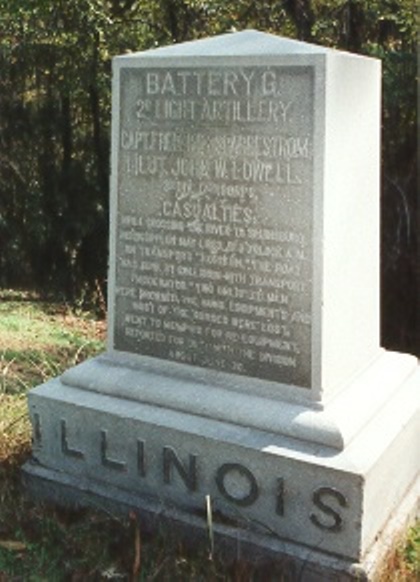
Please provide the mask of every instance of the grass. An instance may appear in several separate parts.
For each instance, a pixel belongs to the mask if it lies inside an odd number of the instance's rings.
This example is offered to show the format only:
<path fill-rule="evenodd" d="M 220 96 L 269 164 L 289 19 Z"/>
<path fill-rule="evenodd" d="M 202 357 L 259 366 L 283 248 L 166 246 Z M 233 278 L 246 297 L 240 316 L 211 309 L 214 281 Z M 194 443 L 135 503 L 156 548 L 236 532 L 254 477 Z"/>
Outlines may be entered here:
<path fill-rule="evenodd" d="M 36 296 L 10 291 L 0 291 L 0 394 L 18 394 L 26 391 L 31 387 L 61 373 L 65 368 L 99 352 L 104 347 L 105 321 L 99 321 L 88 314 L 82 312 L 77 314 L 67 305 L 41 301 Z"/>
<path fill-rule="evenodd" d="M 209 581 L 260 582 L 288 580 L 279 566 L 271 565 L 262 570 L 245 561 L 225 563 L 210 552 L 214 540 L 210 539 L 208 544 L 192 551 L 182 545 L 171 531 L 161 531 L 152 536 L 140 535 L 140 526 L 134 514 L 122 519 L 88 510 L 71 510 L 35 503 L 25 497 L 20 486 L 20 466 L 29 457 L 31 432 L 27 415 L 26 394 L 31 387 L 59 374 L 65 369 L 103 350 L 105 335 L 105 323 L 84 312 L 76 312 L 65 305 L 42 301 L 35 295 L 0 290 L 0 582 L 17 582 L 148 581 Z M 410 530 L 405 538 L 398 543 L 385 561 L 379 578 L 380 582 L 411 582 L 420 578 L 420 524 Z"/>
<path fill-rule="evenodd" d="M 420 580 L 420 521 L 417 524 L 410 528 L 408 532 L 397 541 L 394 548 L 390 551 L 384 562 L 379 570 L 379 582 L 414 582 Z"/>

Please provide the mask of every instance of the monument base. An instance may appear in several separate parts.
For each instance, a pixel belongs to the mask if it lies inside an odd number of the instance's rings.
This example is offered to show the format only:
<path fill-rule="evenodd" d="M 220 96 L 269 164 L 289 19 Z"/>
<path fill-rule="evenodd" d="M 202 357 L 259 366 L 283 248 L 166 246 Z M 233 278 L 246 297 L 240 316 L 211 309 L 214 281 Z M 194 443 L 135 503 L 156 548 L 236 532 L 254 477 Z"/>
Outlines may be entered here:
<path fill-rule="evenodd" d="M 249 545 L 254 548 L 252 555 L 275 555 L 276 559 L 292 558 L 287 564 L 299 579 L 316 580 L 369 576 L 380 554 L 388 547 L 395 531 L 414 511 L 419 492 L 418 419 L 417 407 L 420 367 L 415 367 L 343 450 L 177 410 L 71 386 L 55 379 L 31 391 L 29 399 L 34 432 L 33 458 L 23 469 L 28 488 L 35 495 L 65 504 L 88 505 L 125 512 L 137 508 L 141 513 L 141 523 L 168 520 L 196 537 L 199 531 L 206 537 L 210 499 L 214 539 L 228 546 L 239 556 Z M 287 407 L 287 403 L 273 402 L 273 406 Z M 347 413 L 358 415 L 357 405 Z"/>
<path fill-rule="evenodd" d="M 333 582 L 349 580 L 369 580 L 388 552 L 394 547 L 393 542 L 415 518 L 418 510 L 419 487 L 412 486 L 400 505 L 389 519 L 378 540 L 366 554 L 361 562 L 355 562 L 350 559 L 331 554 L 271 535 L 257 534 L 250 529 L 241 529 L 240 534 L 234 526 L 216 521 L 212 525 L 214 540 L 214 551 L 230 564 L 231 559 L 249 561 L 261 566 L 274 564 L 277 571 L 281 572 L 286 580 L 304 582 Z M 116 515 L 128 515 L 133 509 L 139 513 L 141 530 L 151 532 L 165 525 L 187 544 L 207 543 L 210 550 L 209 534 L 203 509 L 201 516 L 170 506 L 163 506 L 159 500 L 153 500 L 107 485 L 84 480 L 67 474 L 44 468 L 30 461 L 24 468 L 24 478 L 25 486 L 32 496 L 39 500 L 74 507 L 90 507 Z"/>

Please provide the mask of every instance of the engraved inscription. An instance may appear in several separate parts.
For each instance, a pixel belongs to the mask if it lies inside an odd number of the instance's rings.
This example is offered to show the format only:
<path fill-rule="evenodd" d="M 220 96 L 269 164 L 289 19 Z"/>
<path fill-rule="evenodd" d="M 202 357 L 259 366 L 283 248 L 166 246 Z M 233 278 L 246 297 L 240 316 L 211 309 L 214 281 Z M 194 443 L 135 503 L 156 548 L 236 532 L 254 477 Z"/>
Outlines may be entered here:
<path fill-rule="evenodd" d="M 140 476 L 145 477 L 146 475 L 145 452 L 145 441 L 138 439 L 137 442 L 137 467 L 138 473 Z"/>
<path fill-rule="evenodd" d="M 337 504 L 341 507 L 347 507 L 348 503 L 346 497 L 338 490 L 328 487 L 321 487 L 314 491 L 312 498 L 314 504 L 323 514 L 321 518 L 318 514 L 311 514 L 310 518 L 313 524 L 325 531 L 336 533 L 341 531 L 343 527 L 343 521 L 342 517 L 335 507 Z"/>
<path fill-rule="evenodd" d="M 276 507 L 276 514 L 282 516 L 284 516 L 285 511 L 284 510 L 284 497 L 285 493 L 284 486 L 284 479 L 278 477 L 277 482 L 277 486 Z"/>
<path fill-rule="evenodd" d="M 251 471 L 243 465 L 236 463 L 225 463 L 218 470 L 215 478 L 218 489 L 223 496 L 230 501 L 240 506 L 248 506 L 253 504 L 257 499 L 259 495 L 259 490 L 257 482 Z"/>
<path fill-rule="evenodd" d="M 120 471 L 126 471 L 126 464 L 123 462 L 109 458 L 107 453 L 108 449 L 108 439 L 106 430 L 100 430 L 100 436 L 101 464 L 105 467 L 113 470 Z"/>
<path fill-rule="evenodd" d="M 42 437 L 41 426 L 40 417 L 39 413 L 34 413 L 33 416 L 33 437 L 34 445 L 41 443 Z"/>
<path fill-rule="evenodd" d="M 189 491 L 197 491 L 197 456 L 190 454 L 188 466 L 184 465 L 177 455 L 175 450 L 172 447 L 166 446 L 163 449 L 163 479 L 165 484 L 171 484 L 172 480 L 172 468 L 175 468 L 178 474 L 179 475 Z"/>
<path fill-rule="evenodd" d="M 313 138 L 313 76 L 310 67 L 238 67 L 178 68 L 161 70 L 128 68 L 121 71 L 121 101 L 118 157 L 118 206 L 114 344 L 116 349 L 309 388 L 311 379 Z"/>
<path fill-rule="evenodd" d="M 253 466 L 223 458 L 223 453 L 216 466 L 209 466 L 206 453 L 198 451 L 191 453 L 184 449 L 181 454 L 175 447 L 162 443 L 157 448 L 145 439 L 133 435 L 132 447 L 127 443 L 125 462 L 110 458 L 108 451 L 114 447 L 111 437 L 112 432 L 98 427 L 97 452 L 93 457 L 69 445 L 67 424 L 65 420 L 56 421 L 61 432 L 61 453 L 65 456 L 74 457 L 97 468 L 99 462 L 104 466 L 119 473 L 123 480 L 137 473 L 139 485 L 142 489 L 149 478 L 154 489 L 160 481 L 169 495 L 170 488 L 178 489 L 180 483 L 187 492 L 201 501 L 208 492 L 218 501 L 223 499 L 230 504 L 247 509 L 261 502 L 268 503 L 279 520 L 292 518 L 296 510 L 296 501 L 299 497 L 303 503 L 307 503 L 307 526 L 333 534 L 340 534 L 345 531 L 347 522 L 346 511 L 351 505 L 346 494 L 333 486 L 314 486 L 310 479 L 300 483 L 290 476 L 284 477 L 273 472 L 257 469 Z M 303 515 L 299 512 L 299 520 Z"/>
<path fill-rule="evenodd" d="M 84 453 L 81 451 L 73 448 L 69 446 L 67 434 L 67 424 L 65 420 L 61 419 L 60 425 L 61 433 L 61 449 L 63 453 L 67 456 L 72 457 L 76 459 L 84 459 Z"/>

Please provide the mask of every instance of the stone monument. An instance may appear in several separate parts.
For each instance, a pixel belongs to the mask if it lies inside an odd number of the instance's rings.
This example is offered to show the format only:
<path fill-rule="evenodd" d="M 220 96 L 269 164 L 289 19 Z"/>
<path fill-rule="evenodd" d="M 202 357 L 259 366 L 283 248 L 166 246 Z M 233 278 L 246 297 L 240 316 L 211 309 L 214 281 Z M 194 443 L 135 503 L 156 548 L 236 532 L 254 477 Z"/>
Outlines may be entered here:
<path fill-rule="evenodd" d="M 384 351 L 379 344 L 379 249 L 380 61 L 253 31 L 245 31 L 114 58 L 108 347 L 106 353 L 73 368 L 28 394 L 34 434 L 33 458 L 23 470 L 32 492 L 58 501 L 139 510 L 143 516 L 161 516 L 192 532 L 206 532 L 206 498 L 212 501 L 215 538 L 262 553 L 292 557 L 304 576 L 326 580 L 329 571 L 344 576 L 370 572 L 392 531 L 413 513 L 418 487 L 418 399 L 420 371 L 414 356 Z"/>

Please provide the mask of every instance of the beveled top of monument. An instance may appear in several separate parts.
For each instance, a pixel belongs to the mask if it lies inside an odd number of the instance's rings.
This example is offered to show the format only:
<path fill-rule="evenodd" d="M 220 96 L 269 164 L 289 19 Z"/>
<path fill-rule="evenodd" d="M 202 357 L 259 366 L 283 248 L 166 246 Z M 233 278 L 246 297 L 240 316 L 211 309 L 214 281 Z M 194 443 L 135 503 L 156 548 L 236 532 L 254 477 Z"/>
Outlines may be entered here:
<path fill-rule="evenodd" d="M 222 56 L 227 55 L 235 57 L 257 55 L 279 55 L 294 54 L 298 55 L 335 53 L 342 52 L 320 46 L 269 34 L 254 30 L 245 30 L 240 32 L 228 33 L 209 38 L 191 41 L 129 54 L 117 57 L 117 59 L 124 59 L 141 56 L 154 58 L 159 57 L 214 56 Z"/>

